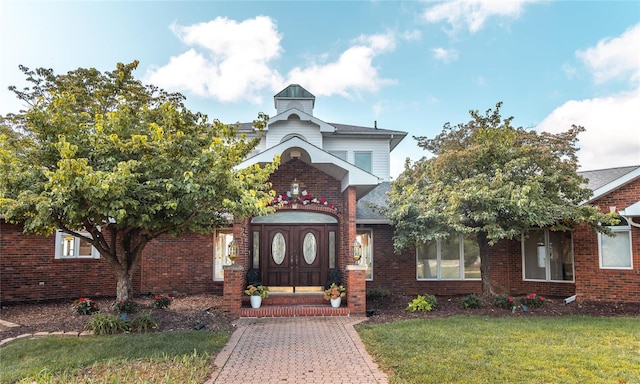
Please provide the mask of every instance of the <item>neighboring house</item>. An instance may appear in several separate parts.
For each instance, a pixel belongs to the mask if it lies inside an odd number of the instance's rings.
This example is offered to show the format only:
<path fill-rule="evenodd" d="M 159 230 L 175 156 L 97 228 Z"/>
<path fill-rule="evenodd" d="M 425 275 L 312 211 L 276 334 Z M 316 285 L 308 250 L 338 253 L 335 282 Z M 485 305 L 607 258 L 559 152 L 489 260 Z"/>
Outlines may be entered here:
<path fill-rule="evenodd" d="M 481 292 L 479 253 L 474 240 L 461 237 L 430 243 L 395 254 L 393 247 L 393 229 L 388 220 L 372 209 L 372 205 L 384 205 L 390 185 L 390 152 L 407 136 L 406 132 L 368 127 L 328 123 L 314 116 L 315 97 L 299 85 L 291 85 L 274 96 L 276 115 L 271 118 L 259 145 L 240 167 L 271 162 L 275 155 L 280 156 L 281 165 L 270 179 L 278 196 L 274 201 L 277 211 L 269 216 L 238 219 L 228 228 L 219 229 L 208 235 L 188 234 L 175 238 L 166 236 L 151 242 L 144 251 L 142 263 L 134 278 L 135 292 L 190 294 L 207 292 L 231 295 L 232 307 L 239 306 L 241 291 L 248 280 L 260 281 L 274 291 L 297 293 L 321 290 L 328 282 L 340 279 L 349 287 L 348 306 L 355 313 L 364 313 L 363 288 L 377 287 L 412 296 L 419 294 L 456 295 Z M 491 278 L 495 293 L 522 294 L 532 292 L 549 296 L 567 297 L 575 294 L 579 300 L 640 302 L 640 230 L 632 220 L 640 221 L 640 166 L 583 172 L 595 196 L 586 203 L 599 205 L 604 212 L 614 209 L 627 218 L 614 228 L 615 237 L 600 236 L 581 226 L 570 232 L 555 232 L 544 229 L 534 229 L 520 240 L 502 241 L 491 249 Z M 0 222 L 0 298 L 1 302 L 114 295 L 115 281 L 110 268 L 88 245 L 62 233 L 49 237 L 22 234 L 20 226 Z M 252 137 L 258 134 L 250 124 L 240 124 L 240 132 Z M 237 259 L 232 267 L 227 255 L 232 241 L 237 250 Z M 352 256 L 355 249 L 362 254 L 360 265 L 354 268 Z"/>

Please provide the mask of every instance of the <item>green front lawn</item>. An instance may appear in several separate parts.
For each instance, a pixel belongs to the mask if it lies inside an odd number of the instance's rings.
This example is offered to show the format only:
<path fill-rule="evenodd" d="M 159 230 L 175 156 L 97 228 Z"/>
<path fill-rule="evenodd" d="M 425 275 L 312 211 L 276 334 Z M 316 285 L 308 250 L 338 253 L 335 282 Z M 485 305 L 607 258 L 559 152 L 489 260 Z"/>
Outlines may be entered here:
<path fill-rule="evenodd" d="M 212 367 L 212 359 L 227 342 L 230 334 L 219 332 L 186 331 L 139 334 L 124 334 L 105 336 L 81 337 L 50 336 L 46 338 L 17 340 L 0 349 L 0 383 L 80 383 L 201 383 L 205 381 Z"/>
<path fill-rule="evenodd" d="M 390 383 L 630 383 L 640 383 L 640 318 L 624 317 L 612 317 L 608 318 L 567 316 L 563 317 L 527 317 L 509 318 L 457 317 L 404 321 L 379 325 L 359 325 L 358 330 L 368 350 L 384 371 L 389 372 Z"/>

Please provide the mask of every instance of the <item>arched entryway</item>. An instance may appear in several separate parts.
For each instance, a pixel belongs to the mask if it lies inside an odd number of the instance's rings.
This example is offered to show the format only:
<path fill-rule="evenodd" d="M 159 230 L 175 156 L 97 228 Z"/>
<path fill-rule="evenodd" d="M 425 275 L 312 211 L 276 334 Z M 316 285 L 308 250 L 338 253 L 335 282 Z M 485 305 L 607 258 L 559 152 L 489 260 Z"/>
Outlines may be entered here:
<path fill-rule="evenodd" d="M 251 269 L 258 272 L 260 281 L 274 291 L 306 292 L 323 289 L 331 275 L 331 271 L 336 269 L 336 256 L 338 233 L 338 221 L 335 216 L 318 212 L 299 210 L 278 211 L 271 215 L 252 218 L 251 224 Z"/>

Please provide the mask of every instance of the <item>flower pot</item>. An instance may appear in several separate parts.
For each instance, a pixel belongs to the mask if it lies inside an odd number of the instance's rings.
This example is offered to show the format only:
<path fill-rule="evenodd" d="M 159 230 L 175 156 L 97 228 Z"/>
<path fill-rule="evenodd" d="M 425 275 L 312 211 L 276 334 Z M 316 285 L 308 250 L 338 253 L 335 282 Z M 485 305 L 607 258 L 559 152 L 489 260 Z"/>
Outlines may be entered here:
<path fill-rule="evenodd" d="M 335 308 L 340 307 L 341 303 L 341 297 L 339 297 L 335 299 L 330 299 L 331 305 L 331 306 Z"/>
<path fill-rule="evenodd" d="M 262 297 L 260 296 L 250 296 L 251 307 L 254 308 L 260 308 L 262 301 Z"/>

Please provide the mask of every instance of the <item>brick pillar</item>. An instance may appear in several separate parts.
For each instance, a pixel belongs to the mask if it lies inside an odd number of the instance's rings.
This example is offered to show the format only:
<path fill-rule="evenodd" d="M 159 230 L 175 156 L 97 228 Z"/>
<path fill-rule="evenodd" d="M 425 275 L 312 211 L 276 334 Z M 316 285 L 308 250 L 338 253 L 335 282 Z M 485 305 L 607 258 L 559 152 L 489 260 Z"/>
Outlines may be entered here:
<path fill-rule="evenodd" d="M 349 310 L 351 316 L 366 316 L 366 273 L 367 267 L 363 265 L 347 265 L 346 269 L 347 271 L 347 283 L 348 287 L 347 294 L 347 303 Z"/>
<path fill-rule="evenodd" d="M 245 284 L 245 268 L 241 265 L 234 264 L 223 266 L 224 276 L 222 310 L 226 313 L 233 316 L 239 316 L 242 303 L 242 297 Z"/>

